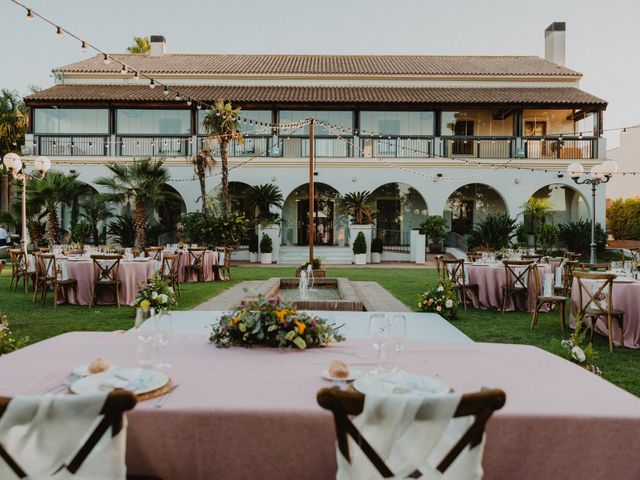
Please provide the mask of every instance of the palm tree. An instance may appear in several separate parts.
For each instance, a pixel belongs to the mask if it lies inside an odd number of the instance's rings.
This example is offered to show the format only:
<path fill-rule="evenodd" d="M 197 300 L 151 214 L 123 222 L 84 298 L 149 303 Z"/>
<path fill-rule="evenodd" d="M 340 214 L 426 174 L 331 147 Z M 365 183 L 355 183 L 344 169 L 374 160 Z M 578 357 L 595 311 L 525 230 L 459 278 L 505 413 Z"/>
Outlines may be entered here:
<path fill-rule="evenodd" d="M 134 54 L 144 54 L 149 53 L 150 49 L 151 49 L 149 37 L 139 37 L 133 36 L 134 44 L 127 48 L 128 52 Z"/>
<path fill-rule="evenodd" d="M 207 134 L 214 138 L 220 144 L 222 183 L 222 204 L 223 214 L 226 214 L 229 207 L 228 174 L 228 150 L 229 142 L 232 140 L 240 144 L 244 143 L 238 119 L 240 112 L 240 108 L 233 108 L 230 102 L 226 103 L 219 99 L 207 113 L 203 121 L 203 126 Z"/>
<path fill-rule="evenodd" d="M 251 216 L 256 218 L 256 224 L 265 221 L 272 221 L 274 214 L 271 214 L 270 207 L 274 206 L 281 209 L 284 201 L 283 194 L 278 186 L 270 183 L 248 187 L 246 195 L 248 207 L 250 208 Z"/>
<path fill-rule="evenodd" d="M 51 171 L 41 178 L 32 178 L 27 181 L 27 201 L 33 206 L 38 205 L 45 210 L 47 221 L 46 237 L 50 245 L 59 244 L 61 239 L 60 234 L 60 228 L 58 216 L 58 207 L 62 204 L 68 203 L 73 197 L 79 186 L 79 182 L 77 180 L 78 174 L 67 175 L 61 172 Z"/>
<path fill-rule="evenodd" d="M 207 172 L 212 172 L 216 162 L 213 156 L 211 149 L 206 147 L 202 147 L 198 151 L 195 157 L 192 158 L 193 167 L 199 181 L 200 190 L 201 194 L 200 198 L 202 202 L 202 211 L 206 213 L 207 207 L 206 176 Z"/>
<path fill-rule="evenodd" d="M 82 211 L 81 211 L 80 216 L 87 220 L 90 226 L 93 239 L 95 245 L 99 245 L 99 231 L 98 226 L 100 222 L 106 222 L 112 215 L 107 203 L 98 194 L 94 193 L 87 196 L 79 205 Z"/>
<path fill-rule="evenodd" d="M 23 101 L 16 92 L 3 88 L 0 92 L 0 157 L 3 157 L 6 153 L 17 150 L 17 146 L 22 143 L 27 127 L 27 111 Z"/>
<path fill-rule="evenodd" d="M 534 236 L 534 248 L 537 249 L 538 226 L 540 222 L 544 225 L 546 216 L 553 211 L 553 206 L 549 198 L 545 198 L 531 197 L 523 206 L 523 213 L 531 218 L 533 234 Z"/>
<path fill-rule="evenodd" d="M 163 189 L 163 185 L 170 180 L 170 174 L 164 165 L 164 160 L 154 160 L 148 158 L 134 161 L 132 165 L 124 165 L 117 163 L 106 164 L 113 176 L 99 178 L 96 183 L 109 189 L 111 192 L 102 196 L 106 201 L 119 202 L 125 201 L 133 206 L 135 231 L 135 247 L 141 249 L 146 246 L 145 229 L 147 224 L 145 210 L 145 206 L 147 202 L 154 204 L 165 201 L 167 197 L 173 195 Z"/>
<path fill-rule="evenodd" d="M 377 213 L 377 209 L 371 205 L 373 199 L 370 191 L 361 191 L 359 192 L 351 192 L 344 195 L 340 202 L 341 208 L 344 213 L 352 217 L 355 225 L 365 225 L 371 223 L 373 215 Z"/>

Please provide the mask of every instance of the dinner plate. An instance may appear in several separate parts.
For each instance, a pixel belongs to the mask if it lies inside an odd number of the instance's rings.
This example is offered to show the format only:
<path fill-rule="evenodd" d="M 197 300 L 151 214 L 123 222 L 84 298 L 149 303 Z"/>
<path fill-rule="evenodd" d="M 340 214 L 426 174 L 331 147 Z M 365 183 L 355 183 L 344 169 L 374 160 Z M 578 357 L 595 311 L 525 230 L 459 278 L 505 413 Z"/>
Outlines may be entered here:
<path fill-rule="evenodd" d="M 72 370 L 72 374 L 76 376 L 77 377 L 85 377 L 91 374 L 89 371 L 89 364 L 85 364 L 77 367 Z M 117 367 L 113 365 L 109 365 L 109 368 L 105 371 L 108 371 L 113 368 L 117 368 Z"/>
<path fill-rule="evenodd" d="M 166 374 L 152 370 L 128 368 L 113 368 L 108 371 L 83 377 L 76 381 L 70 385 L 70 392 L 77 394 L 93 394 L 103 392 L 107 392 L 116 389 L 124 389 L 129 390 L 138 395 L 148 393 L 163 387 L 169 382 L 169 378 Z"/>
<path fill-rule="evenodd" d="M 450 387 L 435 378 L 403 372 L 388 372 L 386 373 L 369 375 L 361 377 L 355 380 L 353 384 L 354 389 L 364 394 L 404 394 L 423 395 L 427 396 L 432 395 L 443 395 L 450 391 Z"/>
<path fill-rule="evenodd" d="M 364 372 L 358 369 L 350 369 L 348 377 L 344 378 L 333 377 L 330 375 L 328 370 L 324 370 L 322 373 L 323 378 L 330 381 L 345 381 L 350 382 L 355 380 L 363 376 Z"/>
<path fill-rule="evenodd" d="M 149 260 L 146 258 L 135 258 L 131 261 L 142 262 L 146 262 Z"/>

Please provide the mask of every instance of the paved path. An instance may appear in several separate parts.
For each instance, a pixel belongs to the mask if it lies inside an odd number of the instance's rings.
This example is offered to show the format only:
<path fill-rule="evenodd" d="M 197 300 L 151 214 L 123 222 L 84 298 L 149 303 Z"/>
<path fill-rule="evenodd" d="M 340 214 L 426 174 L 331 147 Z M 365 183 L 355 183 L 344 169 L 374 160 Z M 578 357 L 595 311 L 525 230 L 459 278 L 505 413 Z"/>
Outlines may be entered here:
<path fill-rule="evenodd" d="M 232 287 L 216 296 L 211 298 L 195 307 L 193 310 L 228 310 L 236 308 L 240 303 L 242 299 L 252 295 L 257 287 L 261 286 L 265 281 L 261 280 L 259 281 L 244 281 Z"/>

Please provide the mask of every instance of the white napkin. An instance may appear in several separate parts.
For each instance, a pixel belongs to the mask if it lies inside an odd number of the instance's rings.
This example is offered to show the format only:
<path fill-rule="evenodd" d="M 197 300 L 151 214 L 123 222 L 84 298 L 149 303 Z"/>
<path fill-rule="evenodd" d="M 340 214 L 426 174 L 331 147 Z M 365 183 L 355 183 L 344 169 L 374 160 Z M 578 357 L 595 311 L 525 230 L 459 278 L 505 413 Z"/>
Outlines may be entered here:
<path fill-rule="evenodd" d="M 30 273 L 34 273 L 36 269 L 35 263 L 35 259 L 33 254 L 28 254 L 27 257 L 27 271 Z"/>
<path fill-rule="evenodd" d="M 435 468 L 470 425 L 471 419 L 467 417 L 456 419 L 452 419 L 461 397 L 460 393 L 440 396 L 395 395 L 382 395 L 368 394 L 365 399 L 363 412 L 354 420 L 354 424 L 388 466 L 397 478 L 404 478 L 417 468 L 421 471 L 425 480 L 446 479 L 467 480 L 480 479 L 482 475 L 481 461 L 482 444 L 471 450 L 465 449 L 443 476 Z M 379 479 L 380 475 L 353 440 L 349 437 L 351 465 L 337 452 L 338 468 L 337 479 Z M 421 411 L 420 419 L 415 417 Z"/>
<path fill-rule="evenodd" d="M 28 475 L 29 480 L 60 479 L 87 479 L 100 480 L 125 479 L 126 474 L 125 459 L 126 427 L 116 437 L 112 437 L 110 430 L 105 433 L 82 465 L 77 475 L 73 476 L 66 470 L 53 474 L 62 464 L 70 461 L 101 419 L 100 413 L 106 398 L 105 394 L 74 396 L 53 395 L 37 396 L 18 396 L 11 401 L 5 413 L 0 419 L 0 442 L 14 459 Z M 0 461 L 0 479 L 11 479 L 16 477 L 4 461 Z"/>
<path fill-rule="evenodd" d="M 543 296 L 548 297 L 552 296 L 553 294 L 553 274 L 551 273 L 546 273 L 544 274 L 543 285 Z"/>
<path fill-rule="evenodd" d="M 218 252 L 217 255 L 216 264 L 219 265 L 224 265 L 225 253 L 223 252 Z"/>
<path fill-rule="evenodd" d="M 561 262 L 557 267 L 555 271 L 555 287 L 558 288 L 563 288 L 563 280 L 564 262 Z"/>
<path fill-rule="evenodd" d="M 62 280 L 69 280 L 68 265 L 66 261 L 63 261 L 58 264 L 59 268 L 59 279 Z"/>

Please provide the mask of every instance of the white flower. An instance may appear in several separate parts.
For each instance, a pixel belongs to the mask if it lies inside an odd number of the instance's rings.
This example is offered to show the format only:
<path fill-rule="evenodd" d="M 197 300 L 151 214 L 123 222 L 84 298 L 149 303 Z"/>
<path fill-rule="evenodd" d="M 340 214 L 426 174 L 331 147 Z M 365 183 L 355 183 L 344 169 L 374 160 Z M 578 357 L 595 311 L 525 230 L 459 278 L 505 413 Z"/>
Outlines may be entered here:
<path fill-rule="evenodd" d="M 452 308 L 453 306 L 453 301 L 451 299 L 447 299 L 445 303 L 445 307 L 448 309 Z"/>
<path fill-rule="evenodd" d="M 161 304 L 166 304 L 168 300 L 168 296 L 165 294 L 160 294 L 159 296 L 158 294 L 158 299 Z"/>
<path fill-rule="evenodd" d="M 571 340 L 562 340 L 561 342 L 561 346 L 566 349 L 570 349 L 572 347 L 573 343 Z"/>
<path fill-rule="evenodd" d="M 571 354 L 574 359 L 580 363 L 584 362 L 586 360 L 586 356 L 584 352 L 581 347 L 577 346 L 574 346 L 571 350 Z"/>
<path fill-rule="evenodd" d="M 442 308 L 439 304 L 436 308 L 436 309 L 438 312 L 442 311 Z"/>
<path fill-rule="evenodd" d="M 158 293 L 155 291 L 153 291 L 151 295 L 151 298 L 155 300 L 158 296 Z"/>
<path fill-rule="evenodd" d="M 444 289 L 443 285 L 439 285 L 437 289 L 438 292 L 440 292 L 444 291 Z"/>

